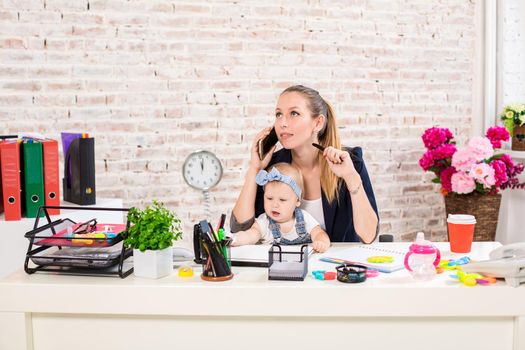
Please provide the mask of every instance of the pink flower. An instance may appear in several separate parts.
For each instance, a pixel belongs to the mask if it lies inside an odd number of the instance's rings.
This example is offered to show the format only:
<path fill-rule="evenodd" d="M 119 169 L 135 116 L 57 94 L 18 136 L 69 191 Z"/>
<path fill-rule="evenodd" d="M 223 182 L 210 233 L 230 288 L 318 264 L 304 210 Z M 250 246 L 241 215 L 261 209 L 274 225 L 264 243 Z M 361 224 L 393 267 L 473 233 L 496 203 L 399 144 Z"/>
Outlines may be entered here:
<path fill-rule="evenodd" d="M 433 149 L 447 142 L 453 138 L 453 136 L 449 129 L 445 128 L 433 127 L 426 130 L 425 131 L 422 136 L 422 139 L 426 148 L 429 149 Z"/>
<path fill-rule="evenodd" d="M 419 164 L 423 170 L 427 171 L 428 170 L 434 165 L 434 158 L 431 150 L 430 150 L 426 152 L 419 161 Z"/>
<path fill-rule="evenodd" d="M 490 163 L 490 165 L 494 170 L 494 174 L 496 182 L 496 186 L 498 187 L 502 184 L 506 182 L 508 179 L 507 173 L 507 169 L 506 165 L 503 161 L 499 160 L 495 160 Z"/>
<path fill-rule="evenodd" d="M 481 161 L 485 159 L 490 158 L 493 154 L 493 148 L 491 143 L 489 139 L 485 137 L 474 137 L 469 141 L 468 146 L 472 154 L 476 161 Z"/>
<path fill-rule="evenodd" d="M 507 154 L 503 154 L 499 159 L 501 161 L 505 163 L 510 172 L 512 171 L 512 170 L 515 166 L 511 157 Z"/>
<path fill-rule="evenodd" d="M 490 140 L 491 143 L 494 148 L 501 148 L 501 141 L 508 141 L 510 137 L 510 135 L 506 128 L 501 126 L 496 126 L 489 128 L 486 133 L 486 137 Z"/>
<path fill-rule="evenodd" d="M 480 163 L 473 166 L 470 173 L 477 182 L 482 184 L 486 188 L 490 188 L 496 183 L 495 176 L 495 170 L 489 165 L 485 163 Z"/>
<path fill-rule="evenodd" d="M 457 172 L 451 176 L 452 191 L 461 194 L 467 194 L 473 192 L 476 186 L 474 179 L 469 175 L 463 172 Z"/>
<path fill-rule="evenodd" d="M 457 150 L 454 144 L 444 144 L 437 147 L 431 151 L 435 160 L 447 159 L 452 157 L 452 156 Z"/>
<path fill-rule="evenodd" d="M 451 180 L 452 175 L 456 173 L 456 169 L 453 167 L 449 167 L 441 172 L 440 174 L 440 178 L 442 186 L 442 188 L 446 190 L 447 192 L 451 192 L 452 191 L 452 187 Z"/>
<path fill-rule="evenodd" d="M 453 154 L 452 159 L 452 165 L 456 170 L 465 172 L 470 170 L 476 162 L 476 160 L 471 152 L 470 148 L 461 148 Z"/>

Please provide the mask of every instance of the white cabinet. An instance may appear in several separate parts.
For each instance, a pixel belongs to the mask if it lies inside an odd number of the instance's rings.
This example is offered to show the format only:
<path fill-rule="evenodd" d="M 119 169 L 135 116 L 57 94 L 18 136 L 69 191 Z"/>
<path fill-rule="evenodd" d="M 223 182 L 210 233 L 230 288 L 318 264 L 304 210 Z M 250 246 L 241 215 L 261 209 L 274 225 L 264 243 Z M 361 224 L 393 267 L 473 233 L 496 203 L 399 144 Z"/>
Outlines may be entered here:
<path fill-rule="evenodd" d="M 24 260 L 28 247 L 29 240 L 24 237 L 26 232 L 30 231 L 33 227 L 35 220 L 34 218 L 24 218 L 19 221 L 5 221 L 3 213 L 0 216 L 0 279 L 23 267 Z M 64 217 L 70 218 L 74 221 L 86 221 L 95 217 L 101 223 L 105 222 L 110 223 L 125 223 L 124 212 L 76 210 L 63 210 L 60 215 L 50 217 L 53 220 Z M 97 204 L 83 207 L 99 207 L 122 208 L 123 204 L 122 199 L 111 199 L 97 198 Z M 64 202 L 60 205 L 80 207 L 78 205 Z M 42 223 L 47 223 L 46 217 L 40 219 Z"/>
<path fill-rule="evenodd" d="M 503 244 L 507 244 L 525 241 L 525 221 L 523 221 L 525 217 L 525 190 L 516 189 L 502 191 L 502 200 L 499 214 L 498 225 L 496 235 L 496 240 Z M 513 151 L 505 151 L 511 156 L 515 162 L 525 163 L 525 152 Z M 525 182 L 525 170 L 519 177 L 520 182 Z"/>

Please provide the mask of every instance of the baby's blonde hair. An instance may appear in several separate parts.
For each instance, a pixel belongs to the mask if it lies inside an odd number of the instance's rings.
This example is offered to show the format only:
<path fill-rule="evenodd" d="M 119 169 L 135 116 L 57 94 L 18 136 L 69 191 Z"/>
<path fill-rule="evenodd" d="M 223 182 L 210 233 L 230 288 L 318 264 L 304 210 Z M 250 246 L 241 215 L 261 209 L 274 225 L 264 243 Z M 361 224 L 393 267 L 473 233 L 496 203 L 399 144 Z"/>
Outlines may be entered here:
<path fill-rule="evenodd" d="M 288 176 L 294 180 L 301 190 L 301 193 L 304 193 L 303 180 L 302 175 L 299 169 L 292 165 L 288 163 L 282 162 L 271 165 L 267 169 L 267 171 L 270 172 L 272 168 L 276 168 L 282 175 L 284 175 Z M 299 198 L 300 201 L 303 198 Z"/>

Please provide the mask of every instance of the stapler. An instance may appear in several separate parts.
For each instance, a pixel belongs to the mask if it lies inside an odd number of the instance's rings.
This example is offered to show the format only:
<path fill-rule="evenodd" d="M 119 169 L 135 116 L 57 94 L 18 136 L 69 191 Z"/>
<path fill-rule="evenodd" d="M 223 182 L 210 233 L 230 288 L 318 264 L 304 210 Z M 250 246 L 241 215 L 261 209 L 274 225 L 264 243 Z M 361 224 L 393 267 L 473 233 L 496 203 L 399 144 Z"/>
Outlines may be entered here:
<path fill-rule="evenodd" d="M 492 251 L 489 255 L 490 259 L 488 260 L 471 263 L 463 265 L 463 270 L 468 273 L 479 273 L 497 278 L 504 278 L 506 283 L 513 287 L 518 287 L 520 284 L 525 282 L 525 242 L 506 245 L 498 248 Z"/>

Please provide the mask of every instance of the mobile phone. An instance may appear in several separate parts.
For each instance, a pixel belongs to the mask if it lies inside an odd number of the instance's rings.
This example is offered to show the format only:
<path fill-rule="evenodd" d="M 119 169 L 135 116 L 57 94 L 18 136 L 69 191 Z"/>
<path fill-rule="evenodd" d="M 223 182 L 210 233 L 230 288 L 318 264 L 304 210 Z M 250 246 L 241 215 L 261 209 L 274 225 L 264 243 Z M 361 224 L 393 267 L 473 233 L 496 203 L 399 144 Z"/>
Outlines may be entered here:
<path fill-rule="evenodd" d="M 260 160 L 262 160 L 277 142 L 278 140 L 275 128 L 272 128 L 270 134 L 269 134 L 264 138 L 260 140 L 259 141 L 259 156 Z"/>

